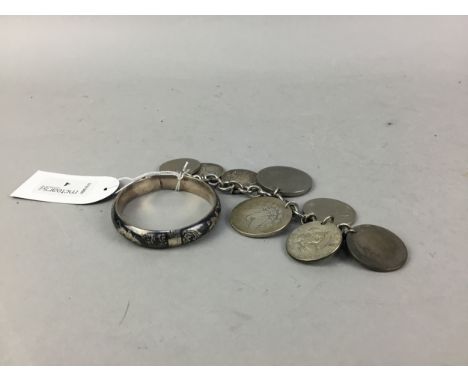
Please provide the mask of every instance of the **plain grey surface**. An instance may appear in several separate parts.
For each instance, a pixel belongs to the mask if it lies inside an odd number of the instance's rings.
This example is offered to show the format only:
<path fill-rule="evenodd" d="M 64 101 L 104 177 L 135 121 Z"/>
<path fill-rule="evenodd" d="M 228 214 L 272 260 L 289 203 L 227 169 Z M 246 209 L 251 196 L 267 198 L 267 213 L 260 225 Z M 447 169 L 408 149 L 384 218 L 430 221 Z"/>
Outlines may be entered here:
<path fill-rule="evenodd" d="M 0 364 L 468 364 L 468 253 L 466 234 L 468 207 L 468 17 L 283 17 L 5 18 L 0 18 L 0 161 L 1 165 Z M 165 160 L 187 156 L 233 168 L 259 169 L 272 165 L 294 166 L 310 173 L 315 182 L 312 192 L 295 200 L 302 202 L 315 197 L 340 198 L 358 211 L 358 224 L 377 224 L 391 229 L 407 243 L 410 260 L 402 270 L 387 274 L 370 272 L 342 254 L 316 265 L 306 266 L 291 259 L 285 252 L 286 234 L 270 239 L 250 239 L 239 235 L 227 225 L 229 210 L 244 198 L 222 194 L 223 214 L 215 231 L 193 245 L 161 251 L 139 248 L 117 234 L 110 221 L 111 201 L 88 206 L 61 205 L 13 199 L 7 196 L 37 169 L 81 175 L 134 176 L 157 168 Z"/>

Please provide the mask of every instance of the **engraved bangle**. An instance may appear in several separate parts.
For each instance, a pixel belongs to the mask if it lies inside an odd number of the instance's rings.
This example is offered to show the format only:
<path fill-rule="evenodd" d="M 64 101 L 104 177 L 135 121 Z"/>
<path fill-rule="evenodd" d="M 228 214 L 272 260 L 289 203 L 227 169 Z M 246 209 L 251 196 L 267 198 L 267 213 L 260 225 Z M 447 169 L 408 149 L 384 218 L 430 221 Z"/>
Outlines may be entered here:
<path fill-rule="evenodd" d="M 221 209 L 220 201 L 216 193 L 210 186 L 199 180 L 192 177 L 186 176 L 180 177 L 179 173 L 169 174 L 157 174 L 145 176 L 128 185 L 120 191 L 115 200 L 113 205 L 111 214 L 113 223 L 119 233 L 129 240 L 139 245 L 150 248 L 161 249 L 179 246 L 195 241 L 210 231 L 215 225 L 218 219 Z M 137 197 L 161 190 L 175 190 L 179 182 L 179 190 L 195 194 L 206 200 L 212 207 L 209 213 L 201 219 L 183 228 L 162 230 L 154 230 L 139 228 L 125 221 L 123 217 L 123 210 L 128 203 Z"/>

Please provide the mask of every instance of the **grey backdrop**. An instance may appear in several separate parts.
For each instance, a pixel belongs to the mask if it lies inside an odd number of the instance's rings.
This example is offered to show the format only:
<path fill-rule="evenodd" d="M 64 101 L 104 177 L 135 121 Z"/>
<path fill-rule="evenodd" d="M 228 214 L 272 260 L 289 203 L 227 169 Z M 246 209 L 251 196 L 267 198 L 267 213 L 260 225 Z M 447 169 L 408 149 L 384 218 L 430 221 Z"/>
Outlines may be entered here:
<path fill-rule="evenodd" d="M 468 19 L 461 17 L 24 17 L 0 17 L 1 218 L 0 223 L 0 364 L 468 364 L 468 253 L 466 241 L 466 219 L 468 212 Z M 350 203 L 359 213 L 358 223 L 373 223 L 390 228 L 407 243 L 410 258 L 405 268 L 386 275 L 365 270 L 343 254 L 313 266 L 302 265 L 287 256 L 284 246 L 287 235 L 257 240 L 239 236 L 227 224 L 230 209 L 243 198 L 223 194 L 223 215 L 215 231 L 194 245 L 163 251 L 141 249 L 118 235 L 110 222 L 110 201 L 89 206 L 60 205 L 13 199 L 7 196 L 37 169 L 83 175 L 133 176 L 155 169 L 162 161 L 186 155 L 232 168 L 260 169 L 273 164 L 293 165 L 310 173 L 316 182 L 313 192 L 296 200 L 304 202 L 312 197 L 334 197 Z"/>

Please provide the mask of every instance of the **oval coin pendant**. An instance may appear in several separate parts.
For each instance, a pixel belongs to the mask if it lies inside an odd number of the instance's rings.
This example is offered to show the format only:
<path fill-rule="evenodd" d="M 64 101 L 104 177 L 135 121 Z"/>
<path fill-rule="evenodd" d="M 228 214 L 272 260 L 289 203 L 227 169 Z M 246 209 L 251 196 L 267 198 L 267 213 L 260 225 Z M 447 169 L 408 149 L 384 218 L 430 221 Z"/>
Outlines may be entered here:
<path fill-rule="evenodd" d="M 201 163 L 200 169 L 198 170 L 197 174 L 201 176 L 205 176 L 209 174 L 213 174 L 219 177 L 221 177 L 224 172 L 224 171 L 223 167 L 217 164 L 211 163 Z"/>
<path fill-rule="evenodd" d="M 177 159 L 170 160 L 160 165 L 159 170 L 162 171 L 167 171 L 182 172 L 182 171 L 187 161 L 188 163 L 186 169 L 188 173 L 193 175 L 198 171 L 200 167 L 200 163 L 198 160 L 190 158 L 179 158 Z"/>
<path fill-rule="evenodd" d="M 223 181 L 234 181 L 240 184 L 245 187 L 256 184 L 256 180 L 257 174 L 252 171 L 244 169 L 234 169 L 226 171 L 221 178 Z"/>
<path fill-rule="evenodd" d="M 320 221 L 312 221 L 314 222 L 307 223 L 295 229 L 289 236 L 287 240 L 286 246 L 288 254 L 297 260 L 305 262 L 311 262 L 323 259 L 333 254 L 339 249 L 342 242 L 342 233 L 335 224 L 331 223 L 322 224 Z"/>
<path fill-rule="evenodd" d="M 257 175 L 257 181 L 262 187 L 271 192 L 273 192 L 278 188 L 281 195 L 288 197 L 300 196 L 308 192 L 312 187 L 312 178 L 306 173 L 296 168 L 284 166 L 273 166 L 262 169 Z"/>
<path fill-rule="evenodd" d="M 257 238 L 268 237 L 272 236 L 282 231 L 289 223 L 292 217 L 292 212 L 290 208 L 286 207 L 282 201 L 274 197 L 256 197 L 245 201 L 237 205 L 232 211 L 230 219 L 230 223 L 236 231 L 245 236 Z"/>
<path fill-rule="evenodd" d="M 352 207 L 345 203 L 339 200 L 327 198 L 318 198 L 307 201 L 304 205 L 303 210 L 305 214 L 315 213 L 317 220 L 322 220 L 328 216 L 334 216 L 334 223 L 337 225 L 343 223 L 351 225 L 355 223 L 356 217 L 356 212 Z"/>
<path fill-rule="evenodd" d="M 349 251 L 356 260 L 364 266 L 372 270 L 382 272 L 387 272 L 396 270 L 400 268 L 405 264 L 408 255 L 406 246 L 400 238 L 392 232 L 382 227 L 373 225 L 360 225 L 352 228 L 357 232 L 349 232 L 346 237 L 346 243 Z"/>

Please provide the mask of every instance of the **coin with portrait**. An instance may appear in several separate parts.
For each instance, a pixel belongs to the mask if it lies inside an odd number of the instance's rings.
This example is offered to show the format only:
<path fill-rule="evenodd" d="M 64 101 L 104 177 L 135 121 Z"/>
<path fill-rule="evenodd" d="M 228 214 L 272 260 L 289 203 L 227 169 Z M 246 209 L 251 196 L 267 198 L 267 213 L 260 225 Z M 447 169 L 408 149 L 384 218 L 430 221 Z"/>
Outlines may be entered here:
<path fill-rule="evenodd" d="M 320 260 L 333 254 L 340 248 L 342 241 L 342 234 L 336 225 L 330 222 L 324 224 L 319 221 L 314 221 L 302 225 L 294 230 L 289 236 L 287 240 L 286 246 L 288 254 L 297 260 L 305 262 L 311 262 Z"/>
<path fill-rule="evenodd" d="M 242 235 L 250 237 L 270 237 L 282 231 L 289 223 L 292 217 L 292 213 L 291 209 L 285 206 L 284 202 L 274 197 L 256 197 L 245 201 L 236 206 L 232 211 L 230 221 L 233 228 Z"/>

